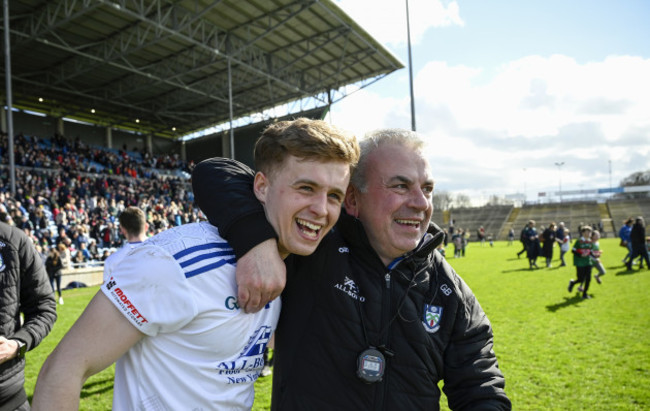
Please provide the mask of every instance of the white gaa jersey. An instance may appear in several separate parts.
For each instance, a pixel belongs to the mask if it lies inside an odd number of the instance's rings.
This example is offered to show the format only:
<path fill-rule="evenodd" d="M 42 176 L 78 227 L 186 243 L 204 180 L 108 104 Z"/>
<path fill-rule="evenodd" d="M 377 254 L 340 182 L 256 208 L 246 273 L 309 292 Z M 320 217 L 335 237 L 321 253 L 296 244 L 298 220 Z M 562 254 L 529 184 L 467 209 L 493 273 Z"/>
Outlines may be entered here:
<path fill-rule="evenodd" d="M 133 249 L 115 266 L 110 277 L 100 288 L 108 298 L 136 328 L 146 335 L 116 362 L 113 406 L 113 410 L 236 410 L 251 409 L 254 398 L 254 384 L 263 366 L 263 352 L 277 324 L 281 305 L 277 298 L 256 314 L 245 314 L 236 302 L 235 259 L 233 250 L 219 235 L 217 229 L 208 223 L 194 223 L 166 230 Z"/>
<path fill-rule="evenodd" d="M 143 244 L 143 242 L 134 242 L 132 243 L 128 242 L 109 256 L 104 262 L 103 281 L 101 282 L 105 283 L 112 274 L 112 272 L 116 265 L 133 249 Z"/>

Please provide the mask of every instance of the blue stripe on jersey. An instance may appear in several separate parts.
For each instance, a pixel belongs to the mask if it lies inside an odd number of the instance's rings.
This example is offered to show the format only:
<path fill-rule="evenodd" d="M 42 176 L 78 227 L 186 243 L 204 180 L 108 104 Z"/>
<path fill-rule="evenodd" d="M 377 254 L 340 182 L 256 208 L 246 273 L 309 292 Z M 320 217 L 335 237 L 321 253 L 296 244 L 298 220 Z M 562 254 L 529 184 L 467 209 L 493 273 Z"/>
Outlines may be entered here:
<path fill-rule="evenodd" d="M 226 264 L 234 264 L 236 260 L 232 249 L 227 242 L 214 242 L 212 243 L 202 244 L 190 247 L 175 254 L 173 256 L 184 271 L 186 279 L 220 267 Z M 197 267 L 192 270 L 192 266 Z"/>
<path fill-rule="evenodd" d="M 217 243 L 211 243 L 203 244 L 191 247 L 177 253 L 172 256 L 177 260 L 186 255 L 199 251 L 213 248 L 224 249 L 230 249 L 229 243 L 225 242 L 221 242 Z"/>
<path fill-rule="evenodd" d="M 209 259 L 222 256 L 232 256 L 233 252 L 231 249 L 226 251 L 220 251 L 203 254 L 190 259 L 179 263 L 182 268 L 185 268 L 190 265 L 194 264 L 203 260 Z"/>
<path fill-rule="evenodd" d="M 186 279 L 208 271 L 213 269 L 218 268 L 228 263 L 232 264 L 236 262 L 236 258 L 233 258 L 225 260 L 224 259 L 216 261 L 216 262 L 202 267 L 192 271 L 185 272 Z"/>

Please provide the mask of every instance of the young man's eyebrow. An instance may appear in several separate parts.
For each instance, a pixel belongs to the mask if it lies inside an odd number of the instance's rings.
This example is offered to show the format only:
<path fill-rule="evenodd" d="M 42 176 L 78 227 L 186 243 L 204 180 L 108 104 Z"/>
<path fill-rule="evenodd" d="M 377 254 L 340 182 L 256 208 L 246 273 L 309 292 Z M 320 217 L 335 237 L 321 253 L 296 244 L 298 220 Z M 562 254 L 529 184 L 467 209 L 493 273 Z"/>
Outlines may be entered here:
<path fill-rule="evenodd" d="M 313 186 L 318 188 L 322 187 L 322 185 L 314 181 L 309 179 L 302 178 L 293 182 L 293 185 L 305 184 Z M 330 191 L 338 194 L 345 195 L 345 191 L 341 190 L 337 188 L 334 188 Z"/>
<path fill-rule="evenodd" d="M 312 180 L 304 178 L 300 178 L 292 182 L 293 185 L 304 184 L 315 186 L 319 186 L 320 185 L 316 182 Z"/>

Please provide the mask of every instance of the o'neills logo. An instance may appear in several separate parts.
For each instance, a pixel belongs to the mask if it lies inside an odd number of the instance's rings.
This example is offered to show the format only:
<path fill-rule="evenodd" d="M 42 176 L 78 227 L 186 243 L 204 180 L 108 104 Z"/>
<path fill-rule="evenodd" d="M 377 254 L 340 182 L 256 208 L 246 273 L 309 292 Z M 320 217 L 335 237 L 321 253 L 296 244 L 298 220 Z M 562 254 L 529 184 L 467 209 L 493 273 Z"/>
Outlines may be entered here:
<path fill-rule="evenodd" d="M 136 307 L 132 304 L 128 298 L 120 288 L 116 288 L 113 292 L 118 299 L 122 302 L 122 305 L 126 312 L 140 325 L 149 322 L 146 318 L 140 314 Z"/>

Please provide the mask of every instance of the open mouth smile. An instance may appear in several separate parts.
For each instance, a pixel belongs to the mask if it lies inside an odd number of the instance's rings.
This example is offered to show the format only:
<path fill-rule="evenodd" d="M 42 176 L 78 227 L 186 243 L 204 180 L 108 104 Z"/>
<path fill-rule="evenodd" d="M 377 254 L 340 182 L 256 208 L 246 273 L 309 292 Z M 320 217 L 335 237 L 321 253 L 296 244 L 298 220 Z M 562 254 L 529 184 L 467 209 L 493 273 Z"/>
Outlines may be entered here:
<path fill-rule="evenodd" d="M 318 238 L 320 232 L 323 227 L 322 225 L 315 224 L 305 220 L 298 218 L 297 217 L 296 222 L 300 231 L 306 236 L 314 239 Z"/>

